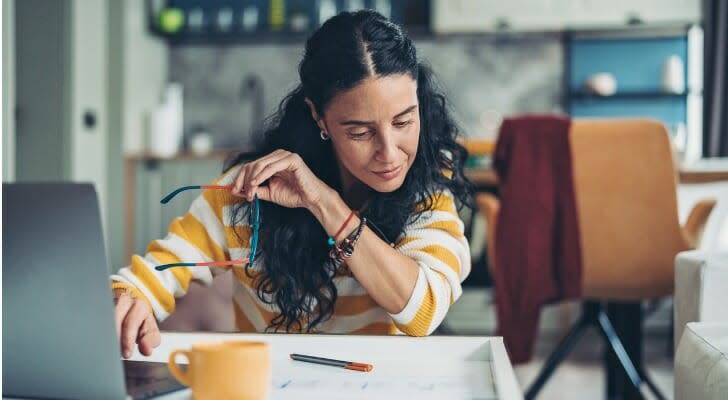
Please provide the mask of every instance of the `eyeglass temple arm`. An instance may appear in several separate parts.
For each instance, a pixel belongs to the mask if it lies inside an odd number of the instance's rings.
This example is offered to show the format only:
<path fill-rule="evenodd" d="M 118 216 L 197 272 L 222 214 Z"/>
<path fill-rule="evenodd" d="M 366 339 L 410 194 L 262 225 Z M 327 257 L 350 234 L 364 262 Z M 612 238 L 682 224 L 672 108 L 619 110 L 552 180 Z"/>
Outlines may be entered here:
<path fill-rule="evenodd" d="M 254 215 L 250 215 L 249 218 L 249 223 L 253 229 L 253 231 L 250 240 L 250 252 L 248 260 L 249 264 L 252 265 L 255 259 L 255 253 L 257 249 L 258 237 L 258 232 L 260 224 L 259 219 L 260 201 L 255 194 L 252 204 L 250 205 L 254 207 Z M 253 220 L 250 220 L 251 216 Z"/>
<path fill-rule="evenodd" d="M 161 204 L 167 204 L 171 200 L 178 194 L 184 191 L 194 189 L 213 189 L 228 190 L 233 188 L 233 185 L 187 185 L 189 186 L 184 186 L 176 189 L 170 193 L 161 200 Z"/>
<path fill-rule="evenodd" d="M 155 266 L 156 271 L 162 271 L 170 268 L 183 267 L 221 267 L 225 266 L 246 265 L 248 262 L 248 260 L 240 259 L 235 260 L 213 262 L 183 262 L 166 264 Z"/>

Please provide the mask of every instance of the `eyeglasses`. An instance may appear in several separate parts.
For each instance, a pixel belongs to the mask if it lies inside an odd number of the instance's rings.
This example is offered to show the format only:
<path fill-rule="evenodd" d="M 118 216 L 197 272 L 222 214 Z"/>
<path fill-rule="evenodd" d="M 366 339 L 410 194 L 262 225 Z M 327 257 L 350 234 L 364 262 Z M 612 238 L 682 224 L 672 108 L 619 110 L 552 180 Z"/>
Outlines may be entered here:
<path fill-rule="evenodd" d="M 198 189 L 228 190 L 231 190 L 233 187 L 233 185 L 187 185 L 189 186 L 184 186 L 174 190 L 166 196 L 161 200 L 161 204 L 166 204 L 176 196 L 180 193 L 187 190 Z"/>
<path fill-rule="evenodd" d="M 217 267 L 236 266 L 253 265 L 257 250 L 260 223 L 259 200 L 256 195 L 248 207 L 248 222 L 252 229 L 251 233 L 248 259 L 235 259 L 226 261 L 206 262 L 186 262 L 165 264 L 155 266 L 156 271 L 162 271 L 170 268 L 195 266 L 200 267 Z M 234 185 L 187 185 L 179 188 L 171 192 L 161 200 L 161 204 L 166 204 L 181 192 L 194 189 L 213 190 L 231 190 Z"/>

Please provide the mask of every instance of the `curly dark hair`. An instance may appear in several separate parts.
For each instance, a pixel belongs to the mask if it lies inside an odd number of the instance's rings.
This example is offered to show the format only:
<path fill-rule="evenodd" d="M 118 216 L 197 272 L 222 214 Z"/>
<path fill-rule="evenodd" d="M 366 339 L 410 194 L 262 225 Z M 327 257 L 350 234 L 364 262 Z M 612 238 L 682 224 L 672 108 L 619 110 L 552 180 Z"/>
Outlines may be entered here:
<path fill-rule="evenodd" d="M 259 155 L 282 149 L 298 154 L 317 177 L 341 194 L 342 189 L 335 154 L 330 141 L 321 141 L 318 128 L 304 99 L 309 99 L 322 116 L 333 98 L 339 93 L 355 87 L 371 75 L 366 59 L 372 60 L 374 75 L 379 76 L 406 74 L 416 80 L 421 124 L 418 151 L 401 188 L 389 193 L 375 193 L 369 201 L 363 216 L 376 227 L 375 232 L 385 241 L 392 243 L 403 234 L 405 226 L 432 207 L 431 199 L 437 190 L 450 189 L 460 206 L 472 207 L 472 185 L 463 174 L 467 152 L 456 140 L 458 128 L 447 108 L 445 97 L 436 87 L 431 69 L 417 60 L 415 47 L 401 28 L 375 11 L 366 10 L 352 13 L 343 12 L 326 21 L 306 42 L 305 53 L 299 66 L 300 84 L 282 100 L 276 113 L 267 120 L 267 128 L 263 132 Z M 266 201 L 261 204 L 260 253 L 260 270 L 251 271 L 252 266 L 247 267 L 249 276 L 255 278 L 257 295 L 264 303 L 277 305 L 281 313 L 273 318 L 268 329 L 276 331 L 309 331 L 332 316 L 337 298 L 337 289 L 332 281 L 337 269 L 329 257 L 326 232 L 310 212 L 302 208 L 287 208 Z M 232 225 L 245 220 L 245 202 L 233 210 Z M 227 170 L 250 159 L 250 154 L 240 154 L 226 165 Z M 431 201 L 422 209 L 415 209 L 422 200 Z M 443 171 L 451 171 L 448 178 Z"/>

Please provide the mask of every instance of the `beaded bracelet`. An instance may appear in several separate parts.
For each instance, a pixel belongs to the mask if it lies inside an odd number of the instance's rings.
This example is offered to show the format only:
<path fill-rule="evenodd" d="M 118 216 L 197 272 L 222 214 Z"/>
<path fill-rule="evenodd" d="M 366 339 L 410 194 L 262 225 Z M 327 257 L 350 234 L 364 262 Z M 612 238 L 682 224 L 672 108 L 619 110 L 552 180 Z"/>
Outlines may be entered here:
<path fill-rule="evenodd" d="M 352 210 L 349 215 L 346 219 L 345 221 L 338 230 L 333 236 L 329 236 L 327 242 L 329 246 L 334 246 L 338 237 L 348 224 L 352 218 L 356 213 L 356 212 Z"/>
<path fill-rule="evenodd" d="M 354 251 L 354 246 L 360 237 L 364 227 L 366 224 L 366 218 L 362 218 L 356 230 L 355 230 L 347 237 L 341 241 L 341 243 L 335 245 L 331 250 L 329 254 L 330 258 L 332 258 L 337 265 L 344 261 L 343 260 L 351 257 Z"/>

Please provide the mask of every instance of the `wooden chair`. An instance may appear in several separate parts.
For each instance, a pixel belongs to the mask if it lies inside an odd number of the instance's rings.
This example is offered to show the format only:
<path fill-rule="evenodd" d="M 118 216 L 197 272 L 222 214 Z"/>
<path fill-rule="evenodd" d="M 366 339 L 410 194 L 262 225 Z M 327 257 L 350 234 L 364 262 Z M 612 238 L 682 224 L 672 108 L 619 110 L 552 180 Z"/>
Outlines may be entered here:
<path fill-rule="evenodd" d="M 582 252 L 583 309 L 578 320 L 547 360 L 542 370 L 526 394 L 526 399 L 532 399 L 589 326 L 595 326 L 600 332 L 634 387 L 639 391 L 645 382 L 659 399 L 663 397 L 645 373 L 641 365 L 635 365 L 625 349 L 606 311 L 605 301 L 637 302 L 671 296 L 674 286 L 674 261 L 677 253 L 696 247 L 710 212 L 715 204 L 715 200 L 703 200 L 694 207 L 684 227 L 679 226 L 676 195 L 676 174 L 668 135 L 662 123 L 648 120 L 576 120 L 571 121 L 570 137 L 574 186 Z M 496 196 L 481 193 L 475 199 L 489 227 L 487 240 L 489 268 L 496 269 L 494 241 L 500 205 Z"/>

